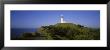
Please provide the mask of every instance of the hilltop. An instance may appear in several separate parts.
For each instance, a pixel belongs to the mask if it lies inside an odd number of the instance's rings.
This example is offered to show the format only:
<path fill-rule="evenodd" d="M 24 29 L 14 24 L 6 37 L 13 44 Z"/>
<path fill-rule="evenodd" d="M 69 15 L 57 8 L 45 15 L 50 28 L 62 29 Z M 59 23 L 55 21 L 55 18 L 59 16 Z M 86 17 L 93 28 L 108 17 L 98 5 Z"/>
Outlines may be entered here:
<path fill-rule="evenodd" d="M 85 27 L 81 25 L 78 24 L 78 25 L 71 23 L 58 23 L 54 25 L 44 26 L 43 26 L 37 29 L 36 32 L 32 33 L 23 33 L 20 37 L 19 39 L 25 39 L 30 40 L 28 39 L 41 40 L 100 40 L 100 29 L 98 28 L 99 29 L 88 28 L 90 27 Z"/>

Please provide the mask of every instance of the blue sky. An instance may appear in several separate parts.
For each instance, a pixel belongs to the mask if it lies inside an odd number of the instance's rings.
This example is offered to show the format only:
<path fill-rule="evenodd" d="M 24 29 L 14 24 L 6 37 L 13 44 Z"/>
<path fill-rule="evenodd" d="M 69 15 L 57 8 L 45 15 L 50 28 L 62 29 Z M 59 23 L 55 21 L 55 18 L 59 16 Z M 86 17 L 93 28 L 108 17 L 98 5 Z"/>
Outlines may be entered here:
<path fill-rule="evenodd" d="M 60 22 L 60 15 L 63 14 L 64 18 L 64 20 L 70 23 L 80 24 L 88 27 L 92 27 L 95 28 L 100 27 L 100 11 L 98 10 L 81 10 L 83 11 L 79 10 L 12 10 L 11 13 L 11 28 L 35 28 L 47 25 L 53 25 Z"/>

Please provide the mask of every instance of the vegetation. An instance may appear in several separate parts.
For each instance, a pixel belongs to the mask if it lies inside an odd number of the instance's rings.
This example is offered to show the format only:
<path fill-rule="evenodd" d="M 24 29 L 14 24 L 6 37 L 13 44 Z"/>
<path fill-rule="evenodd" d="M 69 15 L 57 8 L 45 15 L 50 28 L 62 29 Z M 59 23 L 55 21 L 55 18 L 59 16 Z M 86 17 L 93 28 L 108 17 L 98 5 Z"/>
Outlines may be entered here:
<path fill-rule="evenodd" d="M 82 26 L 83 25 L 78 25 L 70 23 L 58 23 L 54 25 L 44 26 L 42 26 L 42 27 L 36 30 L 36 32 L 32 33 L 23 33 L 20 37 L 19 39 L 26 39 L 24 40 L 29 39 L 27 40 L 32 39 L 37 40 L 35 39 L 44 40 L 100 40 L 100 29 L 99 28 L 97 29 L 90 28 Z"/>

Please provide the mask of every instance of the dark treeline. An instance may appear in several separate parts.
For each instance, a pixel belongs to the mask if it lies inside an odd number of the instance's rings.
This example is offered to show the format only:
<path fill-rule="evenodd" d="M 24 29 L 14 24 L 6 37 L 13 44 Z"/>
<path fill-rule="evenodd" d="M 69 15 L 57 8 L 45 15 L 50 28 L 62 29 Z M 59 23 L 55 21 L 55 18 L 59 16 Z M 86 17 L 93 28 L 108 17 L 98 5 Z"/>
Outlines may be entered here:
<path fill-rule="evenodd" d="M 81 25 L 78 25 L 70 23 L 58 23 L 54 25 L 44 26 L 43 26 L 37 29 L 36 32 L 30 33 L 26 32 L 28 33 L 25 33 L 21 34 L 21 36 L 17 38 L 14 38 L 14 40 L 100 40 L 100 28 L 94 29 L 96 28 L 91 28 L 85 27 Z"/>

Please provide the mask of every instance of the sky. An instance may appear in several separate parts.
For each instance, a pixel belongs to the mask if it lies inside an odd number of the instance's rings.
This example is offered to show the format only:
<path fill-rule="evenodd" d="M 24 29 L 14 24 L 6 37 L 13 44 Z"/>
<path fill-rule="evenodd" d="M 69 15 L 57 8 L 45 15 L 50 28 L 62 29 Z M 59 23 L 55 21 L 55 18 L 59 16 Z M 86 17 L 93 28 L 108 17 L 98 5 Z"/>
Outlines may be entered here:
<path fill-rule="evenodd" d="M 52 25 L 59 23 L 60 23 L 60 17 L 61 19 L 60 15 L 62 14 L 64 16 L 64 20 L 69 23 L 79 24 L 87 27 L 98 28 L 100 27 L 100 11 L 98 10 L 11 10 L 11 28 L 35 28 L 43 26 Z"/>

